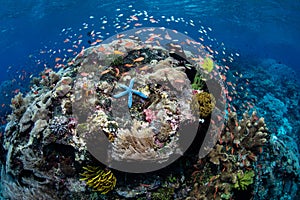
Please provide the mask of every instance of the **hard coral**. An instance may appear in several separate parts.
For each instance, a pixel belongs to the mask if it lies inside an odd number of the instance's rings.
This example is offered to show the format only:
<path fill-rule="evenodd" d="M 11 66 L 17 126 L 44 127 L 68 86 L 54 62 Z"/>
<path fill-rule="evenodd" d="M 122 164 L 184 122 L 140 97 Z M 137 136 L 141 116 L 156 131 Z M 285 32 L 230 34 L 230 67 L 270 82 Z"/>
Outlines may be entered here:
<path fill-rule="evenodd" d="M 243 116 L 242 120 L 238 121 L 236 113 L 228 113 L 228 119 L 217 143 L 207 157 L 201 159 L 196 166 L 196 170 L 193 175 L 195 184 L 194 189 L 191 193 L 192 196 L 198 199 L 238 199 L 239 195 L 249 195 L 248 186 L 254 182 L 254 169 L 257 161 L 257 157 L 261 151 L 262 146 L 264 145 L 269 138 L 268 135 L 268 130 L 264 122 L 263 118 L 257 118 L 255 111 L 249 116 L 246 112 Z M 238 193 L 237 190 L 241 190 Z"/>
<path fill-rule="evenodd" d="M 69 122 L 68 118 L 64 116 L 55 116 L 51 122 L 49 127 L 51 131 L 52 132 L 59 135 L 64 135 L 64 134 L 69 132 L 68 122 Z"/>
<path fill-rule="evenodd" d="M 112 172 L 111 170 L 107 169 L 104 170 L 99 167 L 90 166 L 84 167 L 82 168 L 86 171 L 80 175 L 84 177 L 79 180 L 85 181 L 87 185 L 96 191 L 100 192 L 101 194 L 105 194 L 112 190 L 115 187 L 116 183 L 116 178 Z"/>

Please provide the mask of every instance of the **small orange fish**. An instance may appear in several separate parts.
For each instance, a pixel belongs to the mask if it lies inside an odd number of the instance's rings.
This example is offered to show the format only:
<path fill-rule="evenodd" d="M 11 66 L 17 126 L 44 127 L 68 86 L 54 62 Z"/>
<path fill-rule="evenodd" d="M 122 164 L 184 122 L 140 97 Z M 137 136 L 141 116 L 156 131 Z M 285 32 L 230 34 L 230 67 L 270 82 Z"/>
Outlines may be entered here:
<path fill-rule="evenodd" d="M 46 69 L 45 72 L 45 74 L 47 74 L 51 72 L 53 70 L 51 69 Z"/>
<path fill-rule="evenodd" d="M 133 62 L 139 62 L 144 60 L 144 57 L 141 57 L 134 59 Z"/>
<path fill-rule="evenodd" d="M 132 67 L 134 65 L 132 64 L 126 64 L 123 66 L 128 67 Z"/>
<path fill-rule="evenodd" d="M 64 41 L 64 43 L 66 43 L 70 41 L 67 37 Z"/>
<path fill-rule="evenodd" d="M 79 74 L 84 77 L 88 76 L 89 74 L 90 73 L 82 72 Z"/>
<path fill-rule="evenodd" d="M 158 23 L 158 21 L 153 18 L 151 18 L 149 19 L 151 23 Z"/>
<path fill-rule="evenodd" d="M 133 15 L 132 15 L 129 17 L 133 20 L 137 21 L 138 19 L 139 18 Z"/>
<path fill-rule="evenodd" d="M 109 70 L 103 70 L 105 71 L 101 72 L 101 76 L 102 75 L 106 74 L 111 71 Z"/>
<path fill-rule="evenodd" d="M 170 40 L 172 39 L 170 35 L 169 36 L 168 31 L 165 36 L 165 39 Z"/>
<path fill-rule="evenodd" d="M 61 58 L 57 57 L 55 58 L 55 62 L 57 62 L 61 60 Z"/>
<path fill-rule="evenodd" d="M 16 89 L 16 91 L 15 89 L 13 93 L 16 94 L 20 92 L 20 89 Z"/>
<path fill-rule="evenodd" d="M 96 41 L 94 42 L 93 42 L 89 45 L 94 46 L 97 44 L 97 41 Z"/>
<path fill-rule="evenodd" d="M 115 68 L 116 72 L 115 76 L 118 77 L 120 74 L 120 72 L 118 68 Z"/>
<path fill-rule="evenodd" d="M 122 38 L 126 35 L 124 34 L 117 34 L 117 39 Z"/>

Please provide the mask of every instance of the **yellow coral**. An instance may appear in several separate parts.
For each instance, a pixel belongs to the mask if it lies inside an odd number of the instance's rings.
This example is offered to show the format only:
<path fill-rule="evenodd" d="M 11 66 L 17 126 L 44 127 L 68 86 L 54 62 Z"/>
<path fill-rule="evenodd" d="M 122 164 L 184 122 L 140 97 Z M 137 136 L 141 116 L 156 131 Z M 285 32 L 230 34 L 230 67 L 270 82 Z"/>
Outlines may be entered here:
<path fill-rule="evenodd" d="M 104 170 L 99 167 L 91 166 L 83 167 L 83 169 L 86 171 L 80 175 L 84 177 L 79 180 L 84 181 L 85 181 L 88 186 L 92 188 L 96 191 L 100 192 L 101 194 L 105 194 L 112 190 L 115 187 L 116 183 L 116 178 L 112 172 L 111 170 L 107 169 Z"/>
<path fill-rule="evenodd" d="M 215 98 L 210 93 L 206 92 L 200 92 L 202 93 L 198 93 L 194 95 L 193 94 L 192 104 L 191 106 L 192 110 L 196 112 L 201 118 L 205 118 L 206 117 L 211 113 L 215 106 Z"/>

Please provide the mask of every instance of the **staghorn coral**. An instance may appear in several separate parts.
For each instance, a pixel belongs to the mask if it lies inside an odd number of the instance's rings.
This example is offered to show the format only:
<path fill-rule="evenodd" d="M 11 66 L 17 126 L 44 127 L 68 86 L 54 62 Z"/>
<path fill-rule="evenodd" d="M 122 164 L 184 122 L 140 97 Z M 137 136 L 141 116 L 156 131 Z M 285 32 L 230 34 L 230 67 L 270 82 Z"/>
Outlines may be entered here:
<path fill-rule="evenodd" d="M 191 107 L 193 111 L 197 113 L 197 116 L 198 114 L 200 118 L 204 118 L 208 116 L 211 113 L 215 106 L 216 101 L 212 94 L 211 94 L 207 92 L 201 92 L 193 95 Z"/>
<path fill-rule="evenodd" d="M 85 171 L 84 173 L 80 174 L 83 178 L 79 179 L 82 181 L 85 181 L 88 186 L 94 190 L 100 192 L 101 194 L 105 194 L 112 190 L 115 186 L 117 181 L 115 176 L 114 175 L 111 170 L 107 169 L 104 169 L 104 170 L 99 167 L 91 166 L 83 167 L 83 168 Z"/>

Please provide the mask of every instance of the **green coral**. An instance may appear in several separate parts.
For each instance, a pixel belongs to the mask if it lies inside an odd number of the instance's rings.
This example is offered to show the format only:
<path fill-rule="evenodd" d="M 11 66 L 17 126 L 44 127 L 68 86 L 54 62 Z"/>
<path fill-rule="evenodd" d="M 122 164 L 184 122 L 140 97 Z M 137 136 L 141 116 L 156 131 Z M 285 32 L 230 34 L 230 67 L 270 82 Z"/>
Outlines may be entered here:
<path fill-rule="evenodd" d="M 237 180 L 233 187 L 236 189 L 241 190 L 246 190 L 248 186 L 252 184 L 253 182 L 253 178 L 255 175 L 253 170 L 249 171 L 248 171 L 244 173 L 241 171 L 240 170 L 237 174 Z"/>
<path fill-rule="evenodd" d="M 174 188 L 161 188 L 159 189 L 158 190 L 158 191 L 151 194 L 151 199 L 154 200 L 170 200 L 174 198 L 173 196 L 174 192 Z"/>
<path fill-rule="evenodd" d="M 191 86 L 192 86 L 192 89 L 196 90 L 200 90 L 204 87 L 205 83 L 205 81 L 203 79 L 202 75 L 198 72 L 197 72 L 194 78 L 193 82 Z"/>
<path fill-rule="evenodd" d="M 214 63 L 212 59 L 210 57 L 206 57 L 203 61 L 202 68 L 207 71 L 210 72 L 212 71 L 214 67 Z"/>

